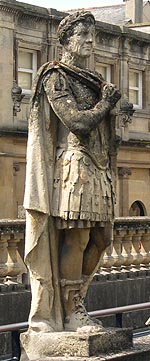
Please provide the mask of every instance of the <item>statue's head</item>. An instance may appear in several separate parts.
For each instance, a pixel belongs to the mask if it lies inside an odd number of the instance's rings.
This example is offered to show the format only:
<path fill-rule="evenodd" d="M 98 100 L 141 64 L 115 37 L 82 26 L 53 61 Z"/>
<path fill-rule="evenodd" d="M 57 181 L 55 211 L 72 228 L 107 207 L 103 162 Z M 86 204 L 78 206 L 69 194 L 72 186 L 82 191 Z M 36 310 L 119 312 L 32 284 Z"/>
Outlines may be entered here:
<path fill-rule="evenodd" d="M 81 56 L 86 57 L 90 55 L 93 47 L 93 41 L 95 26 L 95 20 L 93 15 L 88 11 L 79 11 L 65 17 L 60 23 L 58 29 L 58 35 L 60 43 L 71 53 L 76 54 L 76 53 Z"/>

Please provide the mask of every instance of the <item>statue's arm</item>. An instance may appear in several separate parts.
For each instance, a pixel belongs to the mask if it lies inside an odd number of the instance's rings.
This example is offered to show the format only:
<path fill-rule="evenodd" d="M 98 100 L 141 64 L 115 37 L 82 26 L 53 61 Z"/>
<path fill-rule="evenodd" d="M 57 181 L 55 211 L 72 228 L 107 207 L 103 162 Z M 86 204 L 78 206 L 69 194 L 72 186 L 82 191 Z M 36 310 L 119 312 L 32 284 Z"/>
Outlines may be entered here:
<path fill-rule="evenodd" d="M 89 133 L 97 126 L 106 115 L 115 105 L 118 100 L 119 100 L 120 96 L 118 98 L 116 90 L 113 90 L 113 94 L 109 94 L 109 96 L 104 92 L 102 99 L 91 109 L 79 110 L 75 99 L 71 92 L 67 83 L 65 77 L 62 76 L 54 72 L 53 74 L 44 81 L 44 89 L 47 95 L 49 101 L 54 111 L 57 115 L 60 120 L 64 123 L 66 127 L 68 127 L 70 131 L 77 135 Z"/>

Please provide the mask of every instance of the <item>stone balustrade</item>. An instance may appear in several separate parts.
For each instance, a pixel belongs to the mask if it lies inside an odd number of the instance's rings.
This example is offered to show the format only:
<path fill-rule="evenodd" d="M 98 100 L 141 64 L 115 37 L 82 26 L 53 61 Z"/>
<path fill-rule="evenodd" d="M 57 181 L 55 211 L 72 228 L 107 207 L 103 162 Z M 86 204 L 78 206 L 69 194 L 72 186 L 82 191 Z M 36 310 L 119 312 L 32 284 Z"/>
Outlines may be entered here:
<path fill-rule="evenodd" d="M 99 271 L 101 275 L 107 275 L 111 276 L 115 275 L 119 278 L 123 277 L 134 276 L 139 272 L 144 271 L 149 275 L 150 269 L 150 217 L 121 217 L 115 219 L 114 230 L 114 239 L 112 244 L 106 250 L 101 261 L 101 267 Z"/>
<path fill-rule="evenodd" d="M 150 217 L 119 217 L 121 218 L 116 218 L 114 226 L 114 239 L 111 245 L 106 250 L 101 260 L 101 266 L 98 273 L 103 276 L 122 278 L 128 277 L 130 275 L 134 276 L 139 272 L 143 271 L 148 275 L 150 272 Z M 15 220 L 0 220 L 0 287 L 3 289 L 9 286 L 14 288 L 16 284 L 21 286 L 22 281 L 22 277 L 27 271 L 26 267 L 23 261 L 24 245 L 25 220 L 21 219 Z"/>
<path fill-rule="evenodd" d="M 21 257 L 22 251 L 21 249 L 19 253 L 18 249 L 22 241 L 22 246 L 24 249 L 24 242 L 25 224 L 25 220 L 11 220 L 0 220 L 0 288 L 4 291 L 7 286 L 14 288 L 20 284 L 21 287 L 22 281 L 21 275 L 27 272 L 26 266 L 23 261 L 23 257 Z"/>

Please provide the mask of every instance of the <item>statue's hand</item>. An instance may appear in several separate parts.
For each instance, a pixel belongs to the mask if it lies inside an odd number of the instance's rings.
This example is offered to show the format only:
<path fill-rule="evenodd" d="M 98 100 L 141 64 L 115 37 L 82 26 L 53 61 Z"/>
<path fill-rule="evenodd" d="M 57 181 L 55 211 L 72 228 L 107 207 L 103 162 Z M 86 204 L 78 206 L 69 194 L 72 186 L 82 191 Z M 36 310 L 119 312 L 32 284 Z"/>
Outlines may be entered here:
<path fill-rule="evenodd" d="M 120 91 L 117 88 L 114 84 L 108 83 L 109 84 L 105 84 L 103 88 L 102 95 L 102 99 L 103 99 L 109 102 L 112 108 L 113 108 L 121 97 Z"/>

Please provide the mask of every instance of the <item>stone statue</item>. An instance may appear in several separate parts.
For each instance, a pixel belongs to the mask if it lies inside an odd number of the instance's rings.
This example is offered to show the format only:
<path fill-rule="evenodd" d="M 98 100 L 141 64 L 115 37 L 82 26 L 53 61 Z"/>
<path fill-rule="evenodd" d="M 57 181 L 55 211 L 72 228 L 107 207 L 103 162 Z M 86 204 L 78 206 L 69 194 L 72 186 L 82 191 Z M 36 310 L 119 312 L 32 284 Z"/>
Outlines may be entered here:
<path fill-rule="evenodd" d="M 96 327 L 102 327 L 90 318 L 84 306 L 84 299 L 90 282 L 99 266 L 101 254 L 111 242 L 114 216 L 114 173 L 111 149 L 114 126 L 110 113 L 120 98 L 120 93 L 115 85 L 106 83 L 100 74 L 87 70 L 86 65 L 87 58 L 91 55 L 93 45 L 95 21 L 93 15 L 87 11 L 80 11 L 65 17 L 61 22 L 58 29 L 59 40 L 63 47 L 62 61 L 45 63 L 38 72 L 33 87 L 29 125 L 29 133 L 27 151 L 27 165 L 25 198 L 24 205 L 27 211 L 25 259 L 30 271 L 32 295 L 32 301 L 29 319 L 30 330 L 47 332 L 60 331 L 75 331 L 83 326 Z"/>

